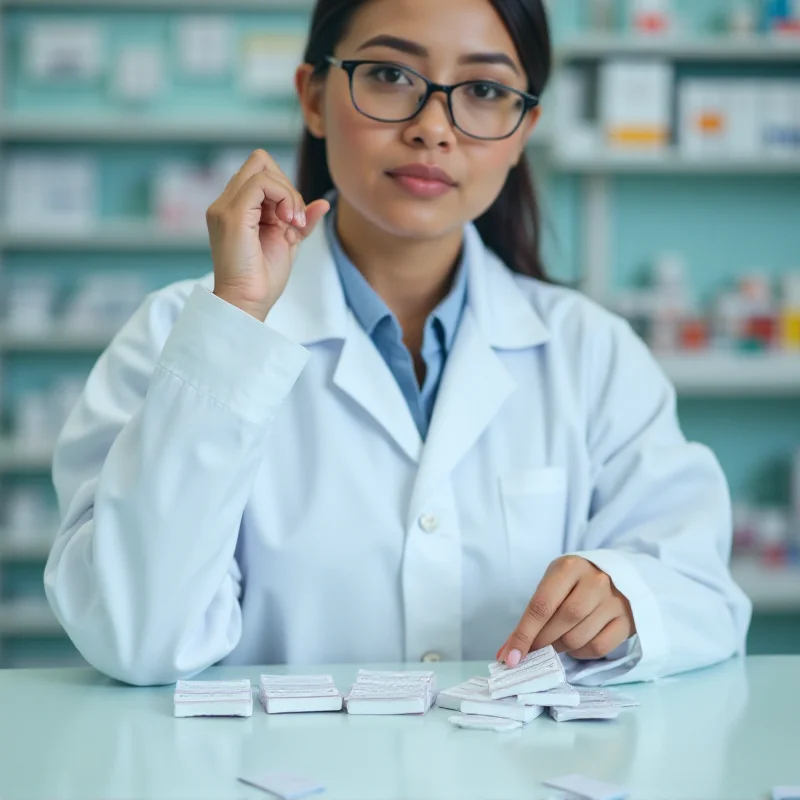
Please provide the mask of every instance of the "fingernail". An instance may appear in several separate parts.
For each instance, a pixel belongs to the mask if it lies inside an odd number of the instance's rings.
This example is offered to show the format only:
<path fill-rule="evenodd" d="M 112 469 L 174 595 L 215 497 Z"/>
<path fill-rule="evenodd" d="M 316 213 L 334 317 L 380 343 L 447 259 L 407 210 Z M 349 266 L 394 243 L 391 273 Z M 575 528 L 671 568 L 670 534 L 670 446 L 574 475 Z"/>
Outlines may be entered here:
<path fill-rule="evenodd" d="M 300 211 L 297 215 L 297 221 L 300 227 L 305 227 L 307 223 L 305 211 Z"/>
<path fill-rule="evenodd" d="M 512 649 L 508 655 L 506 659 L 506 664 L 510 667 L 516 667 L 519 663 L 522 656 L 521 652 L 517 649 Z"/>

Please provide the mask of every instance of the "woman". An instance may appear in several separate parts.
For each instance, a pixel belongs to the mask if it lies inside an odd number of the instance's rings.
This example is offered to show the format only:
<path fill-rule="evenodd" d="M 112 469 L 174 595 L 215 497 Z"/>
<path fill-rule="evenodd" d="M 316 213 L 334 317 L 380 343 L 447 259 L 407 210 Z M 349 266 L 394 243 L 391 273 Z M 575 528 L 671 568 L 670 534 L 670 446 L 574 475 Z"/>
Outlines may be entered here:
<path fill-rule="evenodd" d="M 711 664 L 742 651 L 751 608 L 728 574 L 731 518 L 725 480 L 710 451 L 685 441 L 676 422 L 674 391 L 628 326 L 573 291 L 548 284 L 540 258 L 537 208 L 524 155 L 550 69 L 549 33 L 542 0 L 319 0 L 296 86 L 306 123 L 297 189 L 263 150 L 253 154 L 207 213 L 215 273 L 204 280 L 174 285 L 150 297 L 98 362 L 58 444 L 53 473 L 64 519 L 44 575 L 49 602 L 83 656 L 107 674 L 134 684 L 169 683 L 222 660 L 232 664 L 429 661 L 501 657 L 513 666 L 529 649 L 553 644 L 566 655 L 573 679 L 593 684 L 640 680 Z"/>

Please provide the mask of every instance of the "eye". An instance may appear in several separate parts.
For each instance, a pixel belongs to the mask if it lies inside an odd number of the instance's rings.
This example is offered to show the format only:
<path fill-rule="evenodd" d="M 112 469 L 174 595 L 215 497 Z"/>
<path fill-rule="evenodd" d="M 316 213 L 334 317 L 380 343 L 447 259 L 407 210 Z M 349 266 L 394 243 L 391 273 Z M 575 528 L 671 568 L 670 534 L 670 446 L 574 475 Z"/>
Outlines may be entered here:
<path fill-rule="evenodd" d="M 469 93 L 477 100 L 496 101 L 508 99 L 511 93 L 503 87 L 492 83 L 481 83 L 477 82 L 470 85 L 468 88 Z"/>
<path fill-rule="evenodd" d="M 369 72 L 369 77 L 377 82 L 392 85 L 412 85 L 411 77 L 398 67 L 390 65 L 374 65 Z"/>

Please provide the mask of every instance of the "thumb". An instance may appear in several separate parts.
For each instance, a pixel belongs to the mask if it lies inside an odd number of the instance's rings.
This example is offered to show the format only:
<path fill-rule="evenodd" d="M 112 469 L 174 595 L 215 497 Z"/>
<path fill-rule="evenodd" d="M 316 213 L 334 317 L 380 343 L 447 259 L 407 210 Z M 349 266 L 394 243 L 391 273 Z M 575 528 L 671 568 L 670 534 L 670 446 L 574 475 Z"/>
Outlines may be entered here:
<path fill-rule="evenodd" d="M 312 234 L 319 223 L 330 210 L 331 206 L 327 200 L 321 199 L 313 202 L 306 207 L 306 224 L 305 228 L 299 231 L 304 239 L 308 238 Z"/>

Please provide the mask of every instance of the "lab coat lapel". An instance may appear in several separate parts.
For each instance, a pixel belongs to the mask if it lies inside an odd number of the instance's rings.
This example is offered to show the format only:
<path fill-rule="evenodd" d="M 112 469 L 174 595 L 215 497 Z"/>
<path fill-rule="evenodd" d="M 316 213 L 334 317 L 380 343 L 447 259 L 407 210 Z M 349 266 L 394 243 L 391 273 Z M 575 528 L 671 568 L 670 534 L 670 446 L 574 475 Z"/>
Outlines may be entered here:
<path fill-rule="evenodd" d="M 331 340 L 342 342 L 341 351 L 333 376 L 333 385 L 376 421 L 407 457 L 416 463 L 420 456 L 422 441 L 402 393 L 390 370 L 371 340 L 347 306 L 338 274 L 322 223 L 301 246 L 285 291 L 267 319 L 267 325 L 300 344 L 308 346 Z"/>
<path fill-rule="evenodd" d="M 405 399 L 392 373 L 372 341 L 358 323 L 354 316 L 350 314 L 347 335 L 333 378 L 334 385 L 354 401 L 378 423 L 412 462 L 418 462 L 422 448 L 422 440 Z"/>
<path fill-rule="evenodd" d="M 442 379 L 427 440 L 423 450 L 412 499 L 409 519 L 413 520 L 421 513 L 431 495 L 478 439 L 491 422 L 515 387 L 516 383 L 486 340 L 475 319 L 471 310 L 468 306 L 464 312 L 456 339 Z"/>
<path fill-rule="evenodd" d="M 409 524 L 423 511 L 431 496 L 486 430 L 518 385 L 504 365 L 499 353 L 504 350 L 530 349 L 544 343 L 550 335 L 528 297 L 524 295 L 510 271 L 496 256 L 486 249 L 475 228 L 468 225 L 465 232 L 466 261 L 468 272 L 468 299 L 453 347 L 448 359 L 437 398 L 427 440 L 423 450 L 410 508 Z"/>

